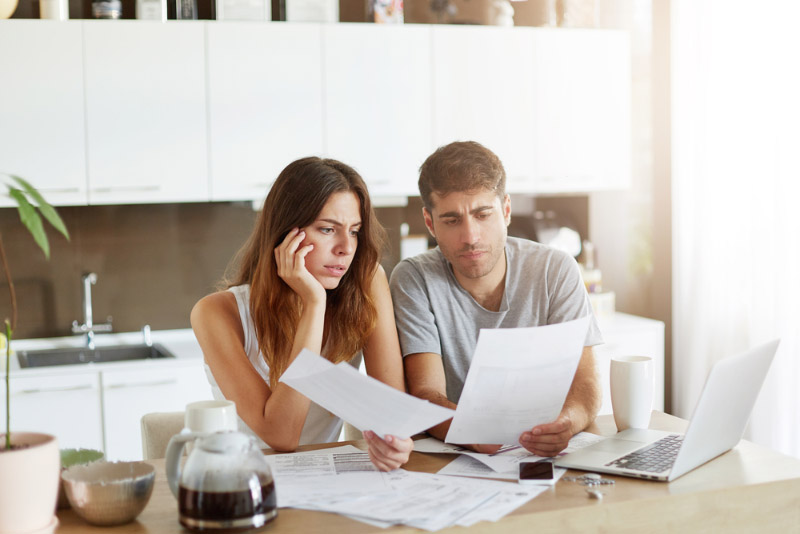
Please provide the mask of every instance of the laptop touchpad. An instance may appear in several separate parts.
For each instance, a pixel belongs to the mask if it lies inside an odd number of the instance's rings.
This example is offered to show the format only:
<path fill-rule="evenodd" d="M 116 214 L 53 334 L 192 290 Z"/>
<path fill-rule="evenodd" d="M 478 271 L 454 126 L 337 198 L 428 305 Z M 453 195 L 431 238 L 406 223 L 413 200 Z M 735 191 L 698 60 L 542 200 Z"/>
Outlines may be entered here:
<path fill-rule="evenodd" d="M 642 442 L 624 440 L 616 438 L 617 439 L 607 439 L 592 445 L 591 448 L 592 451 L 600 451 L 613 453 L 618 455 L 633 451 L 643 446 Z"/>

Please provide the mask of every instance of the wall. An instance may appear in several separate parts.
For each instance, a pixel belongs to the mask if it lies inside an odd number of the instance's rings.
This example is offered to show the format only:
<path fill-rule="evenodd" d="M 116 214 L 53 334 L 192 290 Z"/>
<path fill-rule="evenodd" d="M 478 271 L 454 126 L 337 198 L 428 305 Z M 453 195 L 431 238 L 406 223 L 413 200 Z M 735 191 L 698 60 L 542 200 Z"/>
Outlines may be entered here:
<path fill-rule="evenodd" d="M 602 270 L 604 288 L 616 292 L 618 310 L 660 320 L 665 323 L 666 409 L 671 410 L 672 313 L 671 298 L 672 289 L 670 145 L 670 88 L 669 65 L 670 1 L 654 2 L 650 0 L 606 0 L 601 3 L 599 23 L 601 27 L 627 29 L 631 32 L 632 72 L 632 185 L 628 191 L 592 193 L 590 197 L 590 234 L 597 247 L 599 266 Z"/>
<path fill-rule="evenodd" d="M 188 315 L 193 304 L 202 296 L 212 291 L 221 278 L 230 259 L 247 236 L 256 216 L 249 203 L 222 203 L 218 204 L 182 204 L 118 206 L 64 207 L 58 209 L 72 236 L 69 243 L 56 233 L 50 231 L 51 257 L 49 263 L 19 222 L 16 210 L 9 208 L 0 209 L 0 227 L 15 284 L 20 308 L 16 338 L 70 335 L 72 320 L 83 322 L 81 274 L 90 271 L 97 272 L 98 282 L 93 288 L 94 319 L 97 324 L 111 314 L 115 331 L 134 331 L 149 323 L 154 329 L 184 328 L 189 326 Z M 0 289 L 0 314 L 9 315 L 8 293 L 4 284 Z"/>

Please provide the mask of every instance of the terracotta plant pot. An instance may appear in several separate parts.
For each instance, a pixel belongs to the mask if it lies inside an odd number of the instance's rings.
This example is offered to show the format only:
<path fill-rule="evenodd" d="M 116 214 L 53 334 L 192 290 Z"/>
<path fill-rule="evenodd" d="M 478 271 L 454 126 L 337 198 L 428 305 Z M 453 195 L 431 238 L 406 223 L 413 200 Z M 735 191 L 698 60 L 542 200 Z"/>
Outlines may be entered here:
<path fill-rule="evenodd" d="M 0 450 L 0 533 L 10 532 L 19 533 L 39 531 L 56 524 L 55 511 L 59 484 L 60 468 L 60 456 L 57 442 L 54 436 L 36 433 L 11 433 L 11 442 L 16 445 L 27 445 L 24 449 Z M 5 443 L 5 434 L 0 434 L 1 443 Z"/>

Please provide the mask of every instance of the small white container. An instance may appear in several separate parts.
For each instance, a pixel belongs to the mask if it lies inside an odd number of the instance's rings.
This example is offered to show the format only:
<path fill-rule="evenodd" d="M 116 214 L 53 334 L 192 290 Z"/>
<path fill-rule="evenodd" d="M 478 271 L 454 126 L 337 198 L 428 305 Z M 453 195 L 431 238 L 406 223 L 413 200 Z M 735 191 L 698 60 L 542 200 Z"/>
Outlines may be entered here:
<path fill-rule="evenodd" d="M 69 19 L 69 9 L 68 0 L 40 0 L 40 19 L 47 19 L 64 21 Z"/>
<path fill-rule="evenodd" d="M 286 0 L 286 21 L 291 22 L 309 22 L 336 23 L 339 19 L 339 4 L 338 0 Z"/>
<path fill-rule="evenodd" d="M 136 18 L 140 20 L 153 20 L 165 22 L 167 19 L 167 5 L 166 0 L 136 0 Z"/>
<path fill-rule="evenodd" d="M 216 0 L 216 20 L 234 21 L 235 20 L 249 20 L 258 21 L 271 20 L 271 3 L 267 0 Z"/>

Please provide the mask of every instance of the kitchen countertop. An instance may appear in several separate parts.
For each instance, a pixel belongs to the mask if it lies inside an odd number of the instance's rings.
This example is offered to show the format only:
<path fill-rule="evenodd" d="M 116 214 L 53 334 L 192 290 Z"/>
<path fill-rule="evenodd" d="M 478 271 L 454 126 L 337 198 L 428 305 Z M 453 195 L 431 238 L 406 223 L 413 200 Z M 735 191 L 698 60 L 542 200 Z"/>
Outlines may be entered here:
<path fill-rule="evenodd" d="M 176 357 L 174 358 L 152 359 L 102 363 L 87 363 L 72 365 L 47 366 L 34 368 L 20 368 L 18 359 L 14 352 L 20 350 L 36 350 L 75 347 L 83 346 L 84 335 L 55 338 L 29 339 L 12 340 L 12 358 L 10 364 L 12 376 L 25 377 L 84 372 L 90 370 L 138 368 L 160 366 L 173 366 L 196 365 L 203 360 L 202 352 L 191 328 L 168 330 L 151 330 L 152 343 L 162 345 Z M 143 344 L 142 332 L 127 332 L 122 333 L 95 334 L 95 343 L 97 347 L 127 344 Z M 0 370 L 0 377 L 5 377 L 5 352 L 3 349 L 0 360 L 3 364 Z"/>

